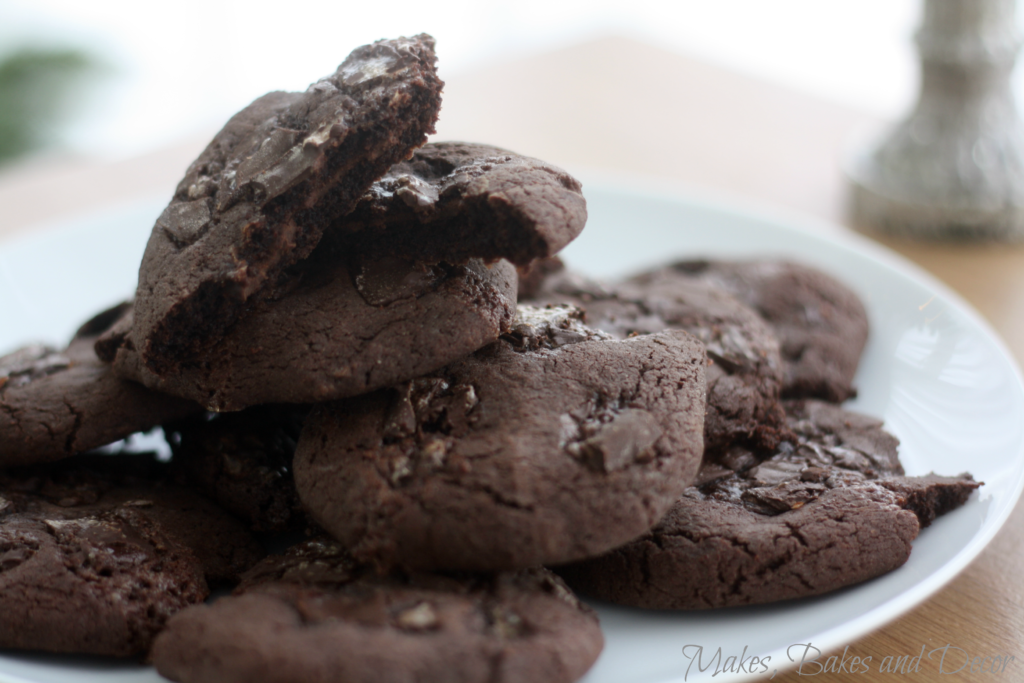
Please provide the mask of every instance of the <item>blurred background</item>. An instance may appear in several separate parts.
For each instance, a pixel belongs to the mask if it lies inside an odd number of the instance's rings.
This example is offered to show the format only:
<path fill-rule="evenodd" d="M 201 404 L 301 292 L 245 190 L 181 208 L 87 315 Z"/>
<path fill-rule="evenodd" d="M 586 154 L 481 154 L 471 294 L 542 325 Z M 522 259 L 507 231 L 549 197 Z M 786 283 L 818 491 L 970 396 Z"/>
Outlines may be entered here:
<path fill-rule="evenodd" d="M 850 105 L 887 119 L 897 118 L 914 99 L 917 68 L 911 40 L 920 13 L 919 0 L 676 0 L 672 2 L 590 0 L 580 1 L 523 0 L 487 3 L 456 0 L 429 3 L 395 0 L 386 4 L 297 0 L 274 4 L 237 0 L 177 0 L 172 3 L 142 3 L 125 0 L 0 0 L 0 157 L 8 162 L 21 155 L 67 153 L 112 159 L 137 155 L 189 136 L 217 129 L 228 116 L 262 93 L 276 89 L 297 90 L 330 71 L 352 48 L 375 39 L 425 31 L 437 37 L 441 73 L 446 77 L 613 34 L 623 36 Z"/>

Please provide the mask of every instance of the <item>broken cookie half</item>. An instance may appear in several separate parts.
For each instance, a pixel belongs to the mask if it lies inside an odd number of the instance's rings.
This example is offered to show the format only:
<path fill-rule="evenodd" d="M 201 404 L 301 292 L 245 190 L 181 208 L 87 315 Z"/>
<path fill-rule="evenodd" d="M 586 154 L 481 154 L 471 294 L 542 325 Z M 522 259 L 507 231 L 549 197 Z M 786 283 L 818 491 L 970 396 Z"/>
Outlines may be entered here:
<path fill-rule="evenodd" d="M 308 257 L 333 219 L 349 214 L 371 183 L 422 144 L 433 130 L 440 107 L 441 80 L 437 78 L 433 38 L 424 35 L 381 41 L 356 49 L 332 74 L 299 93 L 275 92 L 262 96 L 232 118 L 185 173 L 171 202 L 154 226 L 140 266 L 132 342 L 143 366 L 160 377 L 172 376 L 182 364 L 200 359 L 244 313 L 249 305 L 272 294 L 286 268 Z"/>

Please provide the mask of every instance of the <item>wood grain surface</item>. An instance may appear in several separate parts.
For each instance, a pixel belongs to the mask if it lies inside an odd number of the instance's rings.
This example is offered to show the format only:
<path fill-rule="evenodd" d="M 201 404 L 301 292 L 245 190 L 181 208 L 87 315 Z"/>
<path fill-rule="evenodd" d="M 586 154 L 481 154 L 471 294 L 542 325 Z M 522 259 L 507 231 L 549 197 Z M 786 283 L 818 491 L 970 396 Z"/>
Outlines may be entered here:
<path fill-rule="evenodd" d="M 609 37 L 460 74 L 446 74 L 447 85 L 438 139 L 462 139 L 496 144 L 571 168 L 593 167 L 658 176 L 691 189 L 703 188 L 844 223 L 845 186 L 840 168 L 844 150 L 880 123 L 868 115 L 778 85 L 756 80 L 627 38 Z M 822 674 L 809 679 L 794 672 L 777 675 L 775 681 L 956 680 L 1024 680 L 1024 585 L 1016 571 L 1024 566 L 1024 507 L 1018 506 L 1007 524 L 981 556 L 942 591 L 910 613 L 848 647 L 848 654 L 880 661 L 887 655 L 910 655 L 952 644 L 976 656 L 1015 656 L 1003 673 L 938 675 L 934 667 L 910 674 Z M 7 168 L 0 173 L 0 239 L 31 230 L 33 226 L 141 196 L 169 196 L 190 160 L 199 152 L 212 130 L 140 158 L 109 163 L 56 159 Z M 945 281 L 978 309 L 1004 338 L 1018 362 L 1024 360 L 1024 246 L 927 244 L 885 238 L 879 240 Z"/>

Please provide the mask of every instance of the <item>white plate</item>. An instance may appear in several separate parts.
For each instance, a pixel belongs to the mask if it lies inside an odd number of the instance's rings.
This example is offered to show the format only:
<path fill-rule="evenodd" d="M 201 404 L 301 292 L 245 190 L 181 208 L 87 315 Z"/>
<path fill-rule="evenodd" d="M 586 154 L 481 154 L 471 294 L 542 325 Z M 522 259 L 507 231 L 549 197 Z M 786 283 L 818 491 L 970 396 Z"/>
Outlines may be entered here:
<path fill-rule="evenodd" d="M 850 642 L 914 607 L 950 580 L 982 550 L 1010 514 L 1024 483 L 1024 390 L 1014 362 L 987 325 L 953 293 L 911 265 L 863 239 L 799 220 L 688 197 L 646 194 L 599 181 L 586 183 L 591 218 L 584 235 L 565 251 L 566 261 L 596 276 L 616 276 L 682 256 L 787 257 L 820 267 L 852 287 L 865 301 L 873 328 L 857 379 L 859 396 L 849 407 L 884 418 L 888 428 L 901 439 L 901 458 L 909 474 L 970 472 L 987 483 L 963 508 L 941 518 L 919 535 L 908 563 L 890 575 L 832 595 L 773 606 L 672 614 L 599 606 L 608 645 L 585 683 L 738 680 L 747 676 L 698 671 L 682 653 L 685 645 L 702 645 L 706 658 L 720 647 L 723 655 L 770 657 L 769 672 L 790 666 L 785 651 L 793 644 L 810 643 L 824 651 Z M 0 244 L 0 353 L 33 338 L 60 342 L 93 313 L 131 294 L 142 249 L 162 202 L 152 201 L 122 208 Z M 92 660 L 6 654 L 0 657 L 0 681 L 158 681 L 153 670 Z"/>

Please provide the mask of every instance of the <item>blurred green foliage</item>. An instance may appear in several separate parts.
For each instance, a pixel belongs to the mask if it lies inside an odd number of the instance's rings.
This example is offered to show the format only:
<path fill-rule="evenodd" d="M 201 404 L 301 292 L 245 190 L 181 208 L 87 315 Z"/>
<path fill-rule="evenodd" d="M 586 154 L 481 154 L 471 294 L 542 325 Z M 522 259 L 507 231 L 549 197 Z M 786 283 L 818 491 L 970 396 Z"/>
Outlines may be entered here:
<path fill-rule="evenodd" d="M 54 130 L 64 117 L 84 77 L 95 68 L 95 63 L 86 53 L 76 50 L 50 50 L 24 47 L 0 60 L 0 163 L 51 143 Z"/>

